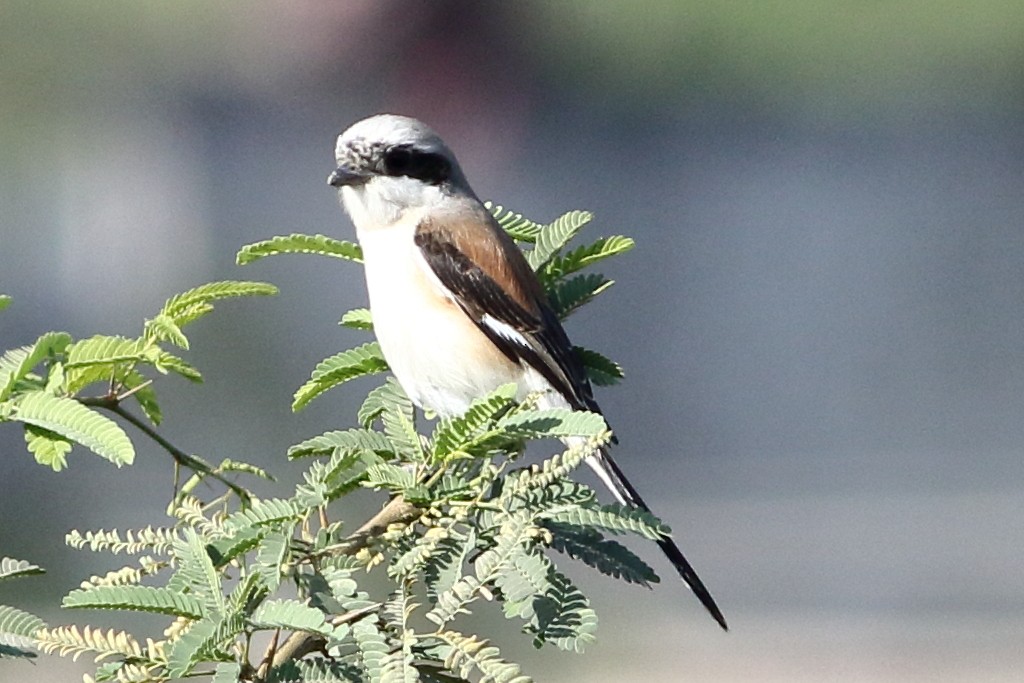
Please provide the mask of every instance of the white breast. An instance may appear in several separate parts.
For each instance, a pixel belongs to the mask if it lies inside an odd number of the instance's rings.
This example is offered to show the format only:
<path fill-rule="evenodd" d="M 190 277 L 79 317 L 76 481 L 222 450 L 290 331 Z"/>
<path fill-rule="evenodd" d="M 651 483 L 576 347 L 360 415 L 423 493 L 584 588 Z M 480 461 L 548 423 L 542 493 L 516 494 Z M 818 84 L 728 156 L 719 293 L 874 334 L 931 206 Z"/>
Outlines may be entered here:
<path fill-rule="evenodd" d="M 394 375 L 413 401 L 444 416 L 462 414 L 473 399 L 510 382 L 519 382 L 523 394 L 533 389 L 536 374 L 511 361 L 494 346 L 451 297 L 427 265 L 414 242 L 414 233 L 420 217 L 409 212 L 391 227 L 358 231 L 363 251 L 370 306 L 376 335 Z"/>

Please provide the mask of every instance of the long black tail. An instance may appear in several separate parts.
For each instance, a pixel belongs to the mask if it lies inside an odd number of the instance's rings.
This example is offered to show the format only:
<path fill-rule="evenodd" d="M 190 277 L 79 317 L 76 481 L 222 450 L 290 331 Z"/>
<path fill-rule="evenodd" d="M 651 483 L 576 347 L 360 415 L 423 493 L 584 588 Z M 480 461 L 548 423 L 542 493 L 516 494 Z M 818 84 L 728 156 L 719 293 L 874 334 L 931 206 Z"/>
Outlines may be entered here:
<path fill-rule="evenodd" d="M 684 582 L 723 629 L 728 630 L 726 621 L 714 599 L 674 541 L 669 537 L 662 537 L 657 542 Z M 615 496 L 623 503 L 651 512 L 648 506 L 620 469 L 606 449 L 603 448 L 589 457 L 588 462 L 595 470 L 604 483 L 609 486 Z"/>

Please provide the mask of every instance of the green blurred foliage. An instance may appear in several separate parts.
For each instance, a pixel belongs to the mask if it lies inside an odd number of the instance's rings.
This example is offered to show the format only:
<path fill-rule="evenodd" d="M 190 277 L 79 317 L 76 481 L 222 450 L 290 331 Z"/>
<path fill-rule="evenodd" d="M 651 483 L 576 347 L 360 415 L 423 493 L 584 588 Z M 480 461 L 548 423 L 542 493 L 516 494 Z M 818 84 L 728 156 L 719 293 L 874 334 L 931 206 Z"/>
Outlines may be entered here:
<path fill-rule="evenodd" d="M 528 18 L 541 38 L 537 44 L 551 68 L 572 73 L 595 88 L 623 89 L 634 94 L 674 96 L 683 88 L 707 95 L 747 98 L 767 104 L 809 100 L 823 107 L 840 106 L 861 109 L 874 100 L 928 98 L 951 89 L 962 89 L 962 104 L 991 104 L 990 98 L 1020 97 L 1024 47 L 1024 4 L 1011 0 L 982 0 L 974 3 L 924 1 L 841 3 L 806 0 L 741 1 L 724 0 L 712 2 L 649 2 L 645 3 L 579 2 L 535 3 Z"/>
<path fill-rule="evenodd" d="M 534 55 L 535 68 L 558 78 L 565 86 L 603 89 L 628 107 L 641 98 L 695 95 L 772 107 L 785 103 L 857 111 L 894 100 L 927 103 L 956 91 L 955 102 L 967 107 L 993 105 L 992 99 L 1019 101 L 1024 57 L 1024 4 L 1014 0 L 981 0 L 972 3 L 923 1 L 839 3 L 804 0 L 621 3 L 581 0 L 576 2 L 495 4 L 490 8 L 509 31 L 524 34 L 523 49 Z M 308 11 L 262 3 L 205 3 L 195 0 L 161 3 L 108 0 L 101 2 L 5 0 L 0 13 L 0 124 L 9 129 L 44 126 L 83 102 L 98 101 L 132 89 L 160 90 L 199 79 L 228 88 L 261 88 L 275 82 L 274 74 L 296 59 L 309 57 L 294 42 L 274 40 L 275 22 Z M 351 12 L 324 12 L 324 19 L 343 26 L 369 5 L 354 1 Z"/>

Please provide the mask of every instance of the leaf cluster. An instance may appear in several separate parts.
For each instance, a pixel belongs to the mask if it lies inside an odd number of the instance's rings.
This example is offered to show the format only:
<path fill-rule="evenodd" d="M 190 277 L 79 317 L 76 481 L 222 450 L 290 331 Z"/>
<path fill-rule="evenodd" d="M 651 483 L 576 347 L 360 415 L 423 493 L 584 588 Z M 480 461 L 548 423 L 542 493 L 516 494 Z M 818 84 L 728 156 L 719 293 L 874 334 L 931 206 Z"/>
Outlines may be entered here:
<path fill-rule="evenodd" d="M 366 396 L 353 427 L 325 432 L 292 445 L 287 457 L 306 465 L 300 481 L 286 497 L 260 498 L 236 483 L 216 497 L 199 497 L 197 484 L 208 476 L 268 475 L 251 465 L 226 460 L 216 469 L 199 462 L 170 505 L 171 523 L 160 529 L 73 531 L 65 539 L 72 548 L 132 557 L 130 562 L 87 580 L 63 598 L 64 608 L 147 613 L 167 624 L 160 639 L 141 639 L 118 629 L 46 625 L 35 616 L 0 606 L 0 656 L 33 657 L 33 649 L 75 657 L 88 653 L 99 665 L 89 681 L 151 682 L 190 678 L 261 683 L 360 681 L 487 681 L 517 683 L 532 680 L 488 639 L 467 630 L 464 618 L 490 602 L 536 645 L 580 652 L 594 641 L 598 618 L 588 599 L 558 565 L 573 559 L 612 577 L 647 587 L 659 579 L 645 562 L 614 537 L 627 534 L 658 540 L 669 530 L 651 515 L 616 505 L 600 505 L 593 490 L 569 478 L 596 449 L 606 446 L 613 437 L 600 414 L 538 408 L 535 396 L 518 403 L 512 384 L 477 399 L 463 415 L 429 423 L 390 377 Z M 130 464 L 131 442 L 115 422 L 99 412 L 132 398 L 155 425 L 161 418 L 145 370 L 199 379 L 198 372 L 166 347 L 188 348 L 181 328 L 208 312 L 214 299 L 275 291 L 259 283 L 214 283 L 171 298 L 138 338 L 97 337 L 77 342 L 55 333 L 5 355 L 0 363 L 0 419 L 23 422 L 32 453 L 57 470 L 64 465 L 64 444 L 78 443 L 119 464 Z M 561 316 L 567 315 L 608 288 L 610 281 L 582 270 L 633 247 L 628 237 L 609 237 L 572 249 L 569 245 L 592 216 L 573 211 L 545 226 L 492 206 L 497 222 L 521 243 Z M 294 410 L 353 378 L 384 373 L 388 368 L 377 344 L 370 342 L 324 359 L 294 396 Z M 359 246 L 323 236 L 288 235 L 247 246 L 238 253 L 239 264 L 282 253 L 318 254 L 360 262 Z M 360 526 L 345 525 L 342 498 L 358 489 L 375 491 L 386 502 L 378 514 Z M 595 384 L 613 383 L 623 376 L 618 365 L 596 352 L 580 349 L 581 356 Z M 527 467 L 516 467 L 530 442 L 563 441 L 567 448 Z M 373 329 L 368 310 L 346 312 L 340 323 L 355 329 Z M 38 571 L 26 562 L 0 561 L 0 579 Z M 95 401 L 83 400 L 80 391 L 101 382 L 107 391 Z M 385 591 L 364 579 L 369 572 L 387 574 Z"/>
<path fill-rule="evenodd" d="M 0 422 L 21 422 L 27 447 L 39 463 L 58 471 L 65 469 L 69 452 L 76 443 L 120 467 L 134 462 L 135 448 L 121 425 L 102 411 L 124 414 L 125 402 L 135 403 L 152 425 L 159 425 L 162 417 L 151 376 L 174 374 L 193 382 L 202 382 L 201 373 L 169 347 L 187 351 L 190 344 L 182 329 L 212 311 L 216 301 L 235 297 L 276 294 L 276 286 L 258 282 L 228 281 L 205 284 L 170 298 L 153 318 L 145 321 L 141 335 L 131 338 L 114 335 L 98 335 L 77 341 L 65 332 L 47 332 L 31 344 L 6 351 L 0 358 Z M 87 395 L 87 391 L 100 387 L 100 395 Z"/>

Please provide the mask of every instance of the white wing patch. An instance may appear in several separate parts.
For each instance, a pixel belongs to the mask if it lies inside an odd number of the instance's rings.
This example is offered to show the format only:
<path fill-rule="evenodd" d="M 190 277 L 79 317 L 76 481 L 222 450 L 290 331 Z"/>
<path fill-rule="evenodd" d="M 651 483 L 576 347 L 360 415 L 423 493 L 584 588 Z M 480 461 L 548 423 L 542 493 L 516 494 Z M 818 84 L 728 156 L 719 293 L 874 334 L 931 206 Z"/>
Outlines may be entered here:
<path fill-rule="evenodd" d="M 518 331 L 510 325 L 490 315 L 485 313 L 482 319 L 482 324 L 489 328 L 503 338 L 527 349 L 531 348 L 529 341 Z"/>

